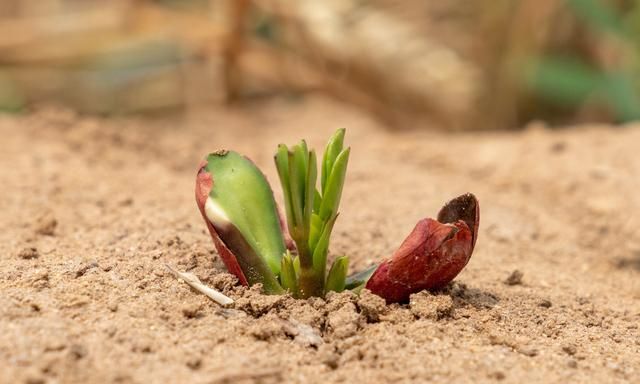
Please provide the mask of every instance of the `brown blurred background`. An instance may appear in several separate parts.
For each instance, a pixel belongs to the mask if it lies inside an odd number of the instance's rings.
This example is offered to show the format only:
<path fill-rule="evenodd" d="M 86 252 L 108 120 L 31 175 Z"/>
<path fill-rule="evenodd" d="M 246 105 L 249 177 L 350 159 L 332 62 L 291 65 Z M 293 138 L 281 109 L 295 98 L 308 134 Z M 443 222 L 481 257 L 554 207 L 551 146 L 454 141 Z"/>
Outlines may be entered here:
<path fill-rule="evenodd" d="M 3 0 L 0 4 L 0 110 L 19 113 L 39 104 L 61 104 L 83 113 L 106 115 L 176 113 L 220 103 L 250 104 L 277 97 L 296 101 L 314 93 L 322 93 L 368 111 L 390 127 L 401 129 L 430 128 L 461 130 L 518 128 L 536 119 L 556 125 L 587 121 L 624 122 L 640 118 L 640 38 L 640 0 L 440 0 L 420 1 L 364 0 L 293 1 L 279 0 Z"/>

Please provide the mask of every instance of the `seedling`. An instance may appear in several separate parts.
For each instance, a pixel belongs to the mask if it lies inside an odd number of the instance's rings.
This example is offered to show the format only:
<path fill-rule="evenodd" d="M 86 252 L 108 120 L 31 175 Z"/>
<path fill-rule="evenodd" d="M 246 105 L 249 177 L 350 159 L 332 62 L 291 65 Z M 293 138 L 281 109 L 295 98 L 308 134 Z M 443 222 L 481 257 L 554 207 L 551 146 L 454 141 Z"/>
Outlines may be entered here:
<path fill-rule="evenodd" d="M 443 286 L 453 279 L 466 265 L 474 248 L 479 220 L 479 206 L 476 198 L 470 194 L 463 195 L 446 204 L 439 213 L 438 220 L 426 219 L 421 220 L 391 259 L 347 278 L 349 262 L 348 256 L 337 257 L 327 272 L 327 261 L 332 231 L 337 218 L 351 148 L 344 148 L 345 129 L 339 129 L 330 139 L 322 156 L 319 175 L 316 153 L 308 148 L 304 140 L 290 148 L 280 144 L 274 158 L 283 192 L 286 215 L 286 228 L 279 215 L 272 191 L 265 177 L 250 160 L 236 152 L 224 150 L 211 153 L 200 166 L 196 184 L 196 200 L 219 254 L 230 272 L 244 285 L 262 284 L 265 294 L 280 294 L 288 292 L 295 297 L 323 296 L 330 291 L 340 292 L 345 289 L 357 291 L 365 287 L 391 302 L 407 301 L 411 293 Z"/>
<path fill-rule="evenodd" d="M 328 290 L 340 291 L 344 289 L 349 258 L 342 257 L 335 260 L 327 276 L 326 265 L 331 233 L 338 216 L 338 208 L 342 192 L 350 150 L 343 148 L 345 129 L 340 129 L 329 140 L 322 159 L 321 170 L 320 190 L 316 188 L 318 174 L 315 150 L 309 151 L 304 140 L 290 149 L 284 144 L 279 145 L 275 160 L 284 196 L 288 229 L 296 245 L 297 256 L 293 257 L 290 253 L 284 255 L 281 265 L 283 287 L 297 297 L 322 296 Z"/>

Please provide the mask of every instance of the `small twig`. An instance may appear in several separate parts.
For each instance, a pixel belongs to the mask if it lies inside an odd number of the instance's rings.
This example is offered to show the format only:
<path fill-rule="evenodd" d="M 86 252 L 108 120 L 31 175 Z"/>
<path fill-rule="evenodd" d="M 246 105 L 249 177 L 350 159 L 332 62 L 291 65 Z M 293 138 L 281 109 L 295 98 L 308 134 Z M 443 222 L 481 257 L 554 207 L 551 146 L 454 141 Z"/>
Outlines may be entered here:
<path fill-rule="evenodd" d="M 184 272 L 180 272 L 175 269 L 168 264 L 165 264 L 165 267 L 177 278 L 187 283 L 190 287 L 203 294 L 222 306 L 225 306 L 233 303 L 234 301 L 229 297 L 214 289 L 209 287 L 201 282 L 198 277 L 193 274 Z"/>

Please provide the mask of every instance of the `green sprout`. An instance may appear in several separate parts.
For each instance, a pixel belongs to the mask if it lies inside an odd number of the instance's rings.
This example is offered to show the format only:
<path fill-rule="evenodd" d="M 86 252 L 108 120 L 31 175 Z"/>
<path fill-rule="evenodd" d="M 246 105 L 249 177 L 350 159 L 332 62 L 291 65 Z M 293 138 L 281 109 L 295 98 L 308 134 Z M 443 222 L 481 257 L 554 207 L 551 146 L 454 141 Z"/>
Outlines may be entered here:
<path fill-rule="evenodd" d="M 345 178 L 350 149 L 343 146 L 345 130 L 340 128 L 330 139 L 326 147 L 321 163 L 320 190 L 317 189 L 318 172 L 316 155 L 314 150 L 309 151 L 304 140 L 290 148 L 283 144 L 279 145 L 275 160 L 284 196 L 288 228 L 290 234 L 296 245 L 297 256 L 288 254 L 282 259 L 281 268 L 284 272 L 281 281 L 283 287 L 297 297 L 323 296 L 329 290 L 340 291 L 344 289 L 348 263 L 348 257 L 337 258 L 327 274 L 326 267 L 331 233 L 338 216 L 338 210 Z"/>

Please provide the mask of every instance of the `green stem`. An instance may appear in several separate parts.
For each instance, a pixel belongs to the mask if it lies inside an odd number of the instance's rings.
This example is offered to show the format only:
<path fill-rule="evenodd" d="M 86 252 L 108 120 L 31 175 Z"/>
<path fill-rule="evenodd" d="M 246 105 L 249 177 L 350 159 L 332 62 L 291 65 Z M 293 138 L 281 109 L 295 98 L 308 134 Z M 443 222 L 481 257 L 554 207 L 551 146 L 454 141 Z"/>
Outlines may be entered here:
<path fill-rule="evenodd" d="M 314 296 L 318 297 L 322 297 L 324 293 L 323 280 L 319 280 L 317 275 L 313 268 L 304 268 L 301 264 L 300 273 L 298 279 L 299 297 L 305 299 Z"/>

